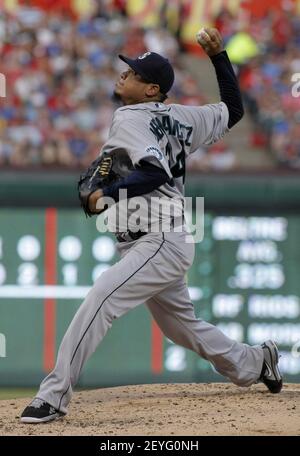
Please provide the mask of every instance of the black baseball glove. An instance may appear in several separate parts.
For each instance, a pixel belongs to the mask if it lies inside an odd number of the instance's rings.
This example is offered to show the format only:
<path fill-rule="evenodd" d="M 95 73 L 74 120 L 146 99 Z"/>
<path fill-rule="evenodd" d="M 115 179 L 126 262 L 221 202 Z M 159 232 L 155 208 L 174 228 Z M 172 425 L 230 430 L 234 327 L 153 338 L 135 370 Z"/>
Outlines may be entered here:
<path fill-rule="evenodd" d="M 92 162 L 87 171 L 80 175 L 78 183 L 78 192 L 81 205 L 85 213 L 86 217 L 90 217 L 96 214 L 95 212 L 91 212 L 89 208 L 89 198 L 92 193 L 97 190 L 109 185 L 114 182 L 120 178 L 112 169 L 113 163 L 113 158 L 110 156 L 100 156 Z M 105 207 L 100 213 L 107 209 Z"/>

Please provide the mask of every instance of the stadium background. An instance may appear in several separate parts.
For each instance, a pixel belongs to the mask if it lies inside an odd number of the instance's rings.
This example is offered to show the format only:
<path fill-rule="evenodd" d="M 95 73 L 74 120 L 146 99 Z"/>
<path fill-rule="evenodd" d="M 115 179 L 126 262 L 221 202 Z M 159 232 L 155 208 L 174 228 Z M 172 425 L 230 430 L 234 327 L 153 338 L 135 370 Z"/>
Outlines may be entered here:
<path fill-rule="evenodd" d="M 53 366 L 58 345 L 73 315 L 95 278 L 116 259 L 112 238 L 97 233 L 94 220 L 86 221 L 78 208 L 76 181 L 78 174 L 97 154 L 106 136 L 114 106 L 110 99 L 114 81 L 121 67 L 115 56 L 120 52 L 136 55 L 150 48 L 168 55 L 176 67 L 176 82 L 169 102 L 201 104 L 218 100 L 218 91 L 211 66 L 194 42 L 194 34 L 203 24 L 216 24 L 223 34 L 227 48 L 239 76 L 247 111 L 245 118 L 221 143 L 198 151 L 188 162 L 187 195 L 205 197 L 205 239 L 197 246 L 196 258 L 188 277 L 191 296 L 195 304 L 196 315 L 217 324 L 233 338 L 254 344 L 270 337 L 278 340 L 282 355 L 281 366 L 287 380 L 296 383 L 300 380 L 299 348 L 300 344 L 300 249 L 298 237 L 300 225 L 300 134 L 299 117 L 300 99 L 293 91 L 292 75 L 300 72 L 300 2 L 284 1 L 163 1 L 19 1 L 0 1 L 0 71 L 1 75 L 0 127 L 0 386 L 35 386 Z M 80 380 L 81 387 L 169 381 L 221 381 L 208 363 L 164 338 L 142 305 L 117 322 L 86 366 Z"/>

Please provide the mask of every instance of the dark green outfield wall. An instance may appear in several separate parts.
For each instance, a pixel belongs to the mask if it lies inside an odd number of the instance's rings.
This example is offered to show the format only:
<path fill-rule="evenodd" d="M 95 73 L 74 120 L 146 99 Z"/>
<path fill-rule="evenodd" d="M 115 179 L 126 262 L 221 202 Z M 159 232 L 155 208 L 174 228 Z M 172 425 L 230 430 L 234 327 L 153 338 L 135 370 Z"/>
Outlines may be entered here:
<path fill-rule="evenodd" d="M 186 188 L 186 195 L 204 196 L 206 201 L 206 208 L 252 208 L 269 210 L 274 206 L 289 209 L 300 208 L 300 174 L 282 175 L 254 174 L 252 175 L 200 175 L 196 177 L 192 175 L 188 176 Z M 63 173 L 31 174 L 1 172 L 0 177 L 0 205 L 8 207 L 22 205 L 41 206 L 74 207 L 78 206 L 77 193 L 77 174 Z"/>

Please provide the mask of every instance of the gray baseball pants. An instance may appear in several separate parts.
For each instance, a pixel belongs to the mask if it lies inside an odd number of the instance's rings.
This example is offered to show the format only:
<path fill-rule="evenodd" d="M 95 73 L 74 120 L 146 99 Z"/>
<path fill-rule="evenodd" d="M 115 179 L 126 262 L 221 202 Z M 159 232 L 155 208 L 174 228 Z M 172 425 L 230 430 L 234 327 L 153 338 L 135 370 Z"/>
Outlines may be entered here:
<path fill-rule="evenodd" d="M 240 386 L 249 386 L 257 381 L 261 373 L 263 361 L 263 349 L 259 346 L 252 347 L 232 340 L 226 336 L 216 327 L 195 317 L 193 305 L 190 300 L 184 276 L 194 259 L 194 244 L 185 242 L 187 233 L 150 233 L 132 242 L 118 243 L 121 259 L 99 277 L 76 313 L 60 345 L 56 364 L 52 372 L 42 381 L 37 397 L 46 401 L 61 412 L 65 413 L 84 363 L 96 349 L 115 319 L 120 317 L 137 306 L 145 303 L 164 334 L 175 343 L 192 350 L 213 364 L 218 372 Z"/>

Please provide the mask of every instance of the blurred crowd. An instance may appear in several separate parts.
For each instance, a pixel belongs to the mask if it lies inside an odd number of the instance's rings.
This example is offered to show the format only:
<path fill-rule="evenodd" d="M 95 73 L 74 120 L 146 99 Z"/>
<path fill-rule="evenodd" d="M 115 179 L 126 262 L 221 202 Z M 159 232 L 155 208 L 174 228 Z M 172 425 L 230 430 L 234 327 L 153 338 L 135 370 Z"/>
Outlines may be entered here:
<path fill-rule="evenodd" d="M 15 15 L 1 14 L 0 19 L 0 72 L 5 74 L 7 83 L 6 98 L 1 98 L 0 109 L 0 166 L 31 167 L 45 166 L 49 167 L 65 166 L 69 168 L 86 166 L 97 156 L 108 135 L 111 119 L 116 106 L 112 98 L 115 83 L 119 74 L 126 65 L 117 57 L 119 53 L 131 56 L 139 55 L 150 49 L 168 56 L 175 66 L 176 81 L 169 98 L 169 102 L 180 102 L 186 104 L 203 104 L 206 100 L 200 94 L 196 83 L 180 64 L 178 43 L 174 36 L 163 28 L 143 30 L 128 24 L 121 2 L 114 2 L 114 7 L 95 10 L 90 16 L 77 21 L 63 13 L 55 11 L 46 14 L 40 9 L 25 6 L 19 9 Z"/>
<path fill-rule="evenodd" d="M 150 49 L 168 56 L 175 68 L 176 80 L 167 102 L 177 102 L 194 106 L 208 102 L 189 72 L 182 67 L 180 56 L 182 48 L 175 33 L 171 33 L 163 24 L 160 28 L 144 30 L 133 25 L 126 17 L 123 0 L 108 1 L 95 3 L 99 5 L 90 15 L 78 20 L 64 12 L 51 11 L 46 13 L 35 7 L 22 6 L 14 14 L 0 13 L 0 73 L 5 74 L 7 86 L 6 97 L 0 99 L 0 166 L 29 167 L 84 167 L 94 159 L 107 138 L 112 116 L 117 106 L 112 98 L 115 81 L 125 65 L 117 57 L 119 53 L 131 56 L 139 55 Z M 300 92 L 291 77 L 300 72 L 300 18 L 288 10 L 270 11 L 263 19 L 253 20 L 240 12 L 237 18 L 224 8 L 215 20 L 215 25 L 221 32 L 231 60 L 236 66 L 246 106 L 253 122 L 253 131 L 250 139 L 251 147 L 267 147 L 277 164 L 300 169 Z M 235 167 L 235 156 L 226 143 L 220 143 L 208 149 L 200 149 L 188 166 L 203 170 L 212 169 L 228 170 Z"/>
<path fill-rule="evenodd" d="M 236 64 L 239 75 L 240 85 L 243 92 L 245 103 L 251 115 L 253 122 L 252 146 L 267 147 L 278 165 L 293 168 L 300 168 L 300 88 L 297 83 L 300 79 L 300 17 L 296 15 L 289 8 L 276 11 L 272 11 L 261 20 L 243 22 L 243 17 L 239 22 L 228 11 L 224 11 L 216 18 L 216 24 L 225 38 L 226 46 L 232 61 Z"/>

